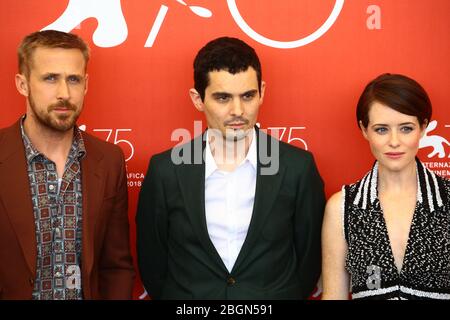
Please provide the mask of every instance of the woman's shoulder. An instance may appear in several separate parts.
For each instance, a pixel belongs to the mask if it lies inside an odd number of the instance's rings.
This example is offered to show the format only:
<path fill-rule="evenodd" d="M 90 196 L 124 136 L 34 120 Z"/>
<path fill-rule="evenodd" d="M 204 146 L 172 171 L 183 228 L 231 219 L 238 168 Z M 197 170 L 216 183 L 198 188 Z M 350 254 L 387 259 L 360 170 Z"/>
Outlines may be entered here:
<path fill-rule="evenodd" d="M 440 180 L 443 185 L 448 188 L 450 187 L 450 179 L 446 177 L 445 177 L 435 174 L 437 179 Z"/>
<path fill-rule="evenodd" d="M 420 167 L 418 165 L 418 179 L 422 189 L 423 189 L 421 196 L 425 198 L 429 201 L 440 206 L 444 205 L 448 206 L 450 198 L 450 181 L 448 178 L 440 176 L 435 172 L 426 167 L 422 162 Z"/>
<path fill-rule="evenodd" d="M 326 211 L 339 211 L 340 207 L 341 209 L 343 191 L 342 190 L 333 194 L 327 201 L 326 207 Z"/>

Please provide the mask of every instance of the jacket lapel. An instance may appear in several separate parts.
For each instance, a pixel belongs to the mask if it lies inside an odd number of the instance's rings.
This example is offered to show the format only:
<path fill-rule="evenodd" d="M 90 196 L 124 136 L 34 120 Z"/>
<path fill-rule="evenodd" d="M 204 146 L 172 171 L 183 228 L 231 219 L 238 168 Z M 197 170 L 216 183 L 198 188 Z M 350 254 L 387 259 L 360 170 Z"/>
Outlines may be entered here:
<path fill-rule="evenodd" d="M 205 165 L 203 155 L 202 157 L 201 164 L 187 164 L 185 163 L 177 166 L 176 170 L 180 188 L 191 224 L 194 231 L 198 237 L 205 250 L 210 253 L 210 255 L 216 264 L 226 271 L 226 268 L 223 262 L 209 237 L 206 221 L 205 206 Z M 191 158 L 194 159 L 194 152 L 198 152 L 199 146 L 202 145 L 202 155 L 205 149 L 205 141 L 202 139 L 204 134 L 194 139 L 188 147 L 191 148 Z"/>
<path fill-rule="evenodd" d="M 83 216 L 82 221 L 82 267 L 85 274 L 84 277 L 88 279 L 93 266 L 95 247 L 95 235 L 97 215 L 96 213 L 100 212 L 100 208 L 102 203 L 104 191 L 104 171 L 102 167 L 102 162 L 103 154 L 99 152 L 92 143 L 91 139 L 88 135 L 83 133 L 83 138 L 86 150 L 86 157 L 83 158 L 81 163 L 82 171 Z M 83 285 L 90 282 L 88 281 L 84 281 Z"/>
<path fill-rule="evenodd" d="M 184 164 L 177 166 L 177 174 L 181 191 L 192 226 L 205 250 L 210 253 L 211 256 L 216 263 L 223 271 L 228 272 L 221 258 L 210 239 L 207 229 L 205 209 L 205 169 L 204 158 L 200 164 Z M 259 233 L 264 225 L 278 194 L 283 179 L 284 169 L 281 165 L 278 171 L 275 175 L 265 175 L 261 174 L 261 169 L 267 166 L 261 162 L 259 150 L 260 146 L 260 136 L 267 139 L 267 135 L 258 130 L 257 131 L 258 164 L 254 206 L 247 236 L 242 247 L 232 271 L 233 272 L 238 269 L 257 241 Z M 199 143 L 197 139 L 202 139 L 202 135 L 193 140 L 190 146 L 191 150 L 191 155 L 193 155 L 195 143 Z M 202 140 L 202 151 L 204 152 L 206 142 Z M 270 136 L 268 145 L 270 148 Z M 281 153 L 280 158 L 281 163 Z"/>
<path fill-rule="evenodd" d="M 35 223 L 29 183 L 27 172 L 27 166 L 24 147 L 20 131 L 20 121 L 6 131 L 0 146 L 0 175 L 2 182 L 0 185 L 0 201 L 4 204 L 6 212 L 16 233 L 18 239 L 23 251 L 26 262 L 31 272 L 35 275 L 36 270 L 37 246 L 36 242 Z"/>
<path fill-rule="evenodd" d="M 262 227 L 264 226 L 269 215 L 274 202 L 276 201 L 283 179 L 284 173 L 284 168 L 281 164 L 282 155 L 280 149 L 267 151 L 267 149 L 261 153 L 260 150 L 261 146 L 271 148 L 270 140 L 274 138 L 267 135 L 256 128 L 257 138 L 257 152 L 258 160 L 257 177 L 254 203 L 252 215 L 247 235 L 232 271 L 233 272 L 239 269 L 250 252 L 255 245 Z M 272 151 L 276 153 L 271 156 L 279 156 L 279 168 L 276 174 L 270 175 L 262 174 L 260 170 L 269 165 L 261 163 L 261 154 L 268 154 Z M 261 143 L 261 138 L 266 139 L 266 143 Z"/>

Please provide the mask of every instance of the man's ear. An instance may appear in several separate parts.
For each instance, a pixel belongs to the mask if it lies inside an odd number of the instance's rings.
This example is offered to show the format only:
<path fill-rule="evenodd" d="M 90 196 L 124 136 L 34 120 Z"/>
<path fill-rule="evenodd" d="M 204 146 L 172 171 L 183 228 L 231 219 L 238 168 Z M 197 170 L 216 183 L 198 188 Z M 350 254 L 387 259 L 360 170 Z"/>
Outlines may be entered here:
<path fill-rule="evenodd" d="M 189 90 L 189 94 L 194 105 L 197 110 L 203 112 L 204 110 L 204 104 L 202 100 L 200 95 L 196 89 L 192 88 Z"/>
<path fill-rule="evenodd" d="M 366 140 L 368 140 L 367 130 L 366 126 L 365 128 L 361 120 L 359 122 L 359 126 L 363 135 Z"/>
<path fill-rule="evenodd" d="M 16 74 L 15 77 L 15 81 L 16 87 L 19 93 L 24 96 L 27 97 L 29 96 L 29 90 L 27 78 L 22 74 Z"/>
<path fill-rule="evenodd" d="M 89 75 L 87 73 L 85 76 L 85 90 L 84 94 L 86 95 L 86 94 L 88 90 Z"/>
<path fill-rule="evenodd" d="M 262 105 L 264 98 L 266 85 L 265 81 L 261 81 L 260 97 L 260 102 Z"/>

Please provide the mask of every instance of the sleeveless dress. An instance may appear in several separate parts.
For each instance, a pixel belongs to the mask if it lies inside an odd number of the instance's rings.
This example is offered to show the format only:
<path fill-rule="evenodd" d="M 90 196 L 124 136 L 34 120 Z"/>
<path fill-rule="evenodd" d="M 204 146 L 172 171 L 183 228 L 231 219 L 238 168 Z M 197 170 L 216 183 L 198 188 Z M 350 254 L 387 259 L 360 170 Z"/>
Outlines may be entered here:
<path fill-rule="evenodd" d="M 402 267 L 400 271 L 396 267 L 383 214 L 378 197 L 378 162 L 360 181 L 342 188 L 343 193 L 342 206 L 343 231 L 348 247 L 348 251 L 346 259 L 346 269 L 350 274 L 352 299 L 450 299 L 450 214 L 449 210 L 450 180 L 439 177 L 425 167 L 420 161 L 416 158 L 418 184 L 417 201 L 412 221 Z"/>

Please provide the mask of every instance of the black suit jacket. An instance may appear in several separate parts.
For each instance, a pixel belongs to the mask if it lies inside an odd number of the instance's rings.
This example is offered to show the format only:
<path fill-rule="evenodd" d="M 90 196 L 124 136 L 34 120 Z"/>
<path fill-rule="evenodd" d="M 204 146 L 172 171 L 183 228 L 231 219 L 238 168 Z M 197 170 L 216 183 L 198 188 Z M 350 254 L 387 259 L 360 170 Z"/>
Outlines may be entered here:
<path fill-rule="evenodd" d="M 257 129 L 258 155 L 258 165 L 254 207 L 248 233 L 231 273 L 226 268 L 209 237 L 205 217 L 205 167 L 203 159 L 200 164 L 174 164 L 171 159 L 172 149 L 151 157 L 148 171 L 140 193 L 136 219 L 137 227 L 137 248 L 139 269 L 144 286 L 153 299 L 306 299 L 315 287 L 321 271 L 321 227 L 325 200 L 322 180 L 317 170 L 312 154 L 284 143 L 279 143 L 279 171 L 273 175 L 261 175 L 264 165 L 260 156 L 261 142 L 269 137 Z M 173 152 L 177 154 L 200 147 L 204 150 L 205 143 L 200 136 Z M 266 151 L 271 154 L 269 146 Z"/>

